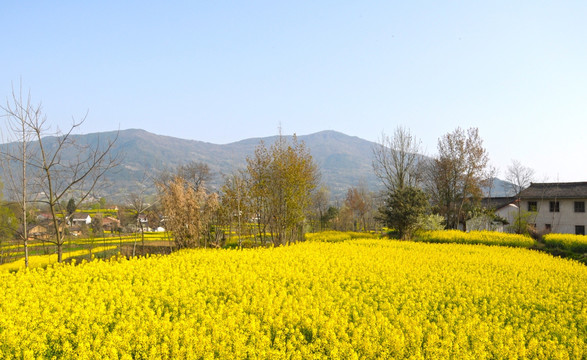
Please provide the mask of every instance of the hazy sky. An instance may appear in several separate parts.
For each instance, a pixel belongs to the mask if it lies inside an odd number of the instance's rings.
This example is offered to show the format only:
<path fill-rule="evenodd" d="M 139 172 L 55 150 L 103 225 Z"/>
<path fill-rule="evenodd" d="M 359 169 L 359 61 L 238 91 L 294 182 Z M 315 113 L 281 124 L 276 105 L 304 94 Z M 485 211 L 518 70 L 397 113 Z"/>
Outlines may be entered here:
<path fill-rule="evenodd" d="M 329 129 L 375 141 L 401 124 L 422 140 L 425 153 L 435 155 L 438 138 L 458 127 L 478 127 L 493 164 L 501 170 L 501 178 L 513 158 L 536 170 L 538 181 L 587 181 L 586 141 L 587 121 L 587 1 L 579 1 L 401 1 L 292 1 L 287 4 L 282 1 L 94 1 L 26 1 L 6 0 L 0 10 L 1 55 L 0 60 L 0 100 L 10 95 L 11 83 L 22 81 L 35 100 L 42 101 L 49 122 L 64 127 L 89 111 L 83 133 L 133 128 L 141 128 L 154 133 L 223 144 L 247 138 L 275 135 L 281 123 L 282 133 L 303 135 Z"/>

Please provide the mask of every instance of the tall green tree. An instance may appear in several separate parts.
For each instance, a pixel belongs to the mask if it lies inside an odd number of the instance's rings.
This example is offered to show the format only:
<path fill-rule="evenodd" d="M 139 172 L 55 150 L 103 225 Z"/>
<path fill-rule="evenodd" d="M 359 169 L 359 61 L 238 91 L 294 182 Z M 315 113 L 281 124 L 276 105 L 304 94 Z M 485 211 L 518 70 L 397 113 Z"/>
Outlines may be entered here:
<path fill-rule="evenodd" d="M 74 199 L 72 198 L 71 197 L 66 206 L 67 216 L 71 216 L 76 210 L 76 203 Z"/>
<path fill-rule="evenodd" d="M 384 206 L 380 211 L 384 223 L 389 227 L 396 230 L 401 239 L 409 239 L 412 235 L 413 231 L 417 229 L 418 223 L 420 219 L 425 213 L 429 205 L 427 197 L 424 191 L 419 188 L 411 186 L 405 186 L 389 194 Z"/>

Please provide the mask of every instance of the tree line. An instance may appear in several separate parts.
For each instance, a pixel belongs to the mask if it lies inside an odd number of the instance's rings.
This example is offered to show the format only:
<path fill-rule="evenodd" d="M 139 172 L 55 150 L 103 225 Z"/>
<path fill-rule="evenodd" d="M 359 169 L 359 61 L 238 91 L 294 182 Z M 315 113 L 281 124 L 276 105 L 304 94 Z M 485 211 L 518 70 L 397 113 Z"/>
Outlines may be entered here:
<path fill-rule="evenodd" d="M 407 129 L 398 127 L 391 136 L 384 134 L 373 150 L 373 170 L 383 186 L 381 192 L 371 192 L 363 183 L 349 188 L 344 199 L 331 199 L 329 189 L 320 182 L 320 170 L 305 145 L 294 135 L 291 141 L 280 134 L 275 142 L 268 146 L 261 142 L 240 170 L 224 175 L 223 185 L 215 192 L 206 186 L 213 175 L 209 167 L 202 163 L 191 162 L 174 169 L 168 169 L 144 180 L 142 190 L 128 195 L 127 202 L 143 232 L 141 218 L 155 212 L 166 229 L 172 232 L 177 248 L 223 246 L 229 237 L 237 237 L 239 248 L 247 238 L 262 245 L 284 245 L 303 240 L 304 232 L 331 229 L 362 231 L 375 230 L 384 225 L 395 230 L 398 237 L 409 238 L 416 229 L 430 227 L 457 228 L 466 226 L 466 221 L 479 212 L 483 189 L 491 186 L 495 171 L 489 164 L 489 157 L 477 128 L 457 129 L 438 138 L 437 155 L 430 157 L 421 156 L 421 142 Z M 86 200 L 93 197 L 106 183 L 106 174 L 115 170 L 122 159 L 112 151 L 115 141 L 91 146 L 77 142 L 73 135 L 84 123 L 86 116 L 72 123 L 66 131 L 52 128 L 43 113 L 41 104 L 33 103 L 29 94 L 23 95 L 20 87 L 1 107 L 7 125 L 3 140 L 18 145 L 2 147 L 1 160 L 4 181 L 17 209 L 18 231 L 12 231 L 23 241 L 28 266 L 27 241 L 28 207 L 44 204 L 51 214 L 54 237 L 48 241 L 55 244 L 61 262 L 68 218 Z M 528 185 L 532 172 L 516 162 L 508 171 L 508 179 L 521 189 Z M 157 198 L 150 203 L 146 201 L 144 190 L 150 181 L 157 188 Z M 63 156 L 67 148 L 76 150 L 73 158 Z"/>

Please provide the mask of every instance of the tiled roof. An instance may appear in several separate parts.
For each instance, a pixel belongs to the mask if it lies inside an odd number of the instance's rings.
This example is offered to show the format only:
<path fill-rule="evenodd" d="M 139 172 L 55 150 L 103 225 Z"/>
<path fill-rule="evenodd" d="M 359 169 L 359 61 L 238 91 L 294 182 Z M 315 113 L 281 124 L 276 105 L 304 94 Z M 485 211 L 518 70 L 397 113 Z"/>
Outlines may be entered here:
<path fill-rule="evenodd" d="M 587 198 L 587 182 L 572 182 L 568 183 L 533 183 L 526 189 L 520 193 L 520 198 L 525 199 L 542 199 L 546 198 L 550 199 L 559 198 L 577 199 L 582 198 Z"/>
<path fill-rule="evenodd" d="M 86 213 L 75 213 L 72 215 L 72 219 L 75 220 L 85 220 L 90 215 Z"/>
<path fill-rule="evenodd" d="M 517 197 L 487 197 L 489 198 L 484 198 L 481 200 L 481 204 L 484 208 L 493 209 L 497 210 L 516 201 Z"/>

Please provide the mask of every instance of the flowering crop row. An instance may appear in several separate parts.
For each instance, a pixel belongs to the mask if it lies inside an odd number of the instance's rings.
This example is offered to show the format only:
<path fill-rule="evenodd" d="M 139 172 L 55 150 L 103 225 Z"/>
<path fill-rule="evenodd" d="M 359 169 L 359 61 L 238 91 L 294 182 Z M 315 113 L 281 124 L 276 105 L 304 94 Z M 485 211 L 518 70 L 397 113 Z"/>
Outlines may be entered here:
<path fill-rule="evenodd" d="M 552 233 L 544 236 L 544 241 L 547 247 L 556 248 L 556 247 L 564 249 L 573 251 L 579 253 L 587 253 L 587 236 L 583 235 L 565 234 L 556 234 Z"/>
<path fill-rule="evenodd" d="M 98 242 L 104 242 L 113 243 L 141 241 L 141 233 L 131 235 L 117 236 L 96 237 L 90 238 L 76 238 L 68 239 L 64 242 L 68 244 L 80 245 L 85 244 L 92 244 Z M 172 235 L 162 232 L 145 232 L 144 237 L 145 241 L 166 240 L 170 239 Z M 47 241 L 43 242 L 42 240 L 33 240 L 28 242 L 28 247 L 31 248 L 49 246 L 51 243 Z M 22 242 L 14 245 L 11 241 L 10 245 L 6 245 L 0 246 L 1 249 L 6 250 L 18 249 L 23 247 Z"/>
<path fill-rule="evenodd" d="M 378 237 L 377 235 L 368 233 L 356 232 L 327 231 L 312 233 L 306 233 L 305 236 L 306 240 L 315 241 L 332 242 L 336 242 L 349 240 L 354 239 L 373 239 Z"/>
<path fill-rule="evenodd" d="M 29 257 L 29 266 L 32 268 L 46 266 L 57 263 L 57 254 L 51 254 L 47 255 L 35 255 Z M 90 254 L 91 253 L 96 254 L 102 252 L 113 250 L 117 248 L 117 246 L 100 246 L 90 249 L 85 249 L 73 251 L 66 252 L 62 255 L 64 260 L 69 258 L 74 257 Z M 11 262 L 0 265 L 0 271 L 14 270 L 23 269 L 25 268 L 25 258 L 21 258 L 16 261 Z"/>
<path fill-rule="evenodd" d="M 522 249 L 451 244 L 430 244 L 381 240 L 359 240 L 350 242 L 307 242 L 285 247 L 238 250 L 191 250 L 160 257 L 88 263 L 78 266 L 64 265 L 0 275 L 0 359 L 62 358 L 67 359 L 310 359 L 342 358 L 347 359 L 442 359 L 447 358 L 470 359 L 516 358 L 525 359 L 584 359 L 587 355 L 587 268 L 581 264 Z"/>
<path fill-rule="evenodd" d="M 486 231 L 477 231 L 465 232 L 457 230 L 441 230 L 437 231 L 428 231 L 420 233 L 415 237 L 414 241 L 420 241 L 436 243 L 450 243 L 473 244 L 495 245 L 517 247 L 530 247 L 534 245 L 534 240 L 527 236 L 516 234 Z"/>
<path fill-rule="evenodd" d="M 134 235 L 129 235 L 113 237 L 77 238 L 66 240 L 63 257 L 64 259 L 83 255 L 91 253 L 98 253 L 104 251 L 109 251 L 123 244 L 141 243 L 143 241 L 139 233 Z M 40 266 L 45 266 L 57 262 L 57 254 L 39 254 L 40 251 L 46 247 L 52 252 L 56 252 L 55 246 L 47 242 L 44 243 L 37 240 L 29 243 L 29 266 L 33 267 Z M 24 252 L 22 243 L 17 245 L 8 245 L 0 248 L 4 252 L 0 254 L 6 260 L 11 259 L 17 259 L 17 260 L 0 265 L 0 271 L 5 270 L 12 270 L 24 268 Z M 151 233 L 145 232 L 144 240 L 147 244 L 151 241 L 170 241 L 171 237 L 164 233 L 155 232 Z"/>

